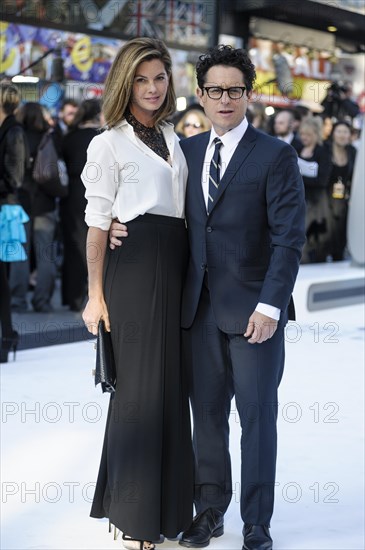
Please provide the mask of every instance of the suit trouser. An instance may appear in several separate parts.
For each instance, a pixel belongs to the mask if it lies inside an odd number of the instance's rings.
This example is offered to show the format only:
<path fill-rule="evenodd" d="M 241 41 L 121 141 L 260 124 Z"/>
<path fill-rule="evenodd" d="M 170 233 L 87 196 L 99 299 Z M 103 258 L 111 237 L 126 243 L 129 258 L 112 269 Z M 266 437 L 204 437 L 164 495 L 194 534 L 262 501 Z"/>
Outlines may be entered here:
<path fill-rule="evenodd" d="M 189 389 L 194 421 L 193 441 L 195 460 L 195 492 L 194 497 L 197 514 L 211 506 L 225 512 L 231 500 L 232 490 L 231 467 L 229 449 L 229 420 L 231 400 L 234 394 L 241 425 L 241 516 L 245 523 L 269 525 L 273 510 L 277 441 L 276 430 L 277 408 L 277 389 L 282 375 L 284 363 L 284 338 L 283 327 L 279 327 L 271 339 L 261 344 L 249 344 L 244 336 L 224 333 L 217 326 L 211 307 L 209 291 L 204 285 L 193 326 L 184 332 L 184 353 L 189 376 Z"/>

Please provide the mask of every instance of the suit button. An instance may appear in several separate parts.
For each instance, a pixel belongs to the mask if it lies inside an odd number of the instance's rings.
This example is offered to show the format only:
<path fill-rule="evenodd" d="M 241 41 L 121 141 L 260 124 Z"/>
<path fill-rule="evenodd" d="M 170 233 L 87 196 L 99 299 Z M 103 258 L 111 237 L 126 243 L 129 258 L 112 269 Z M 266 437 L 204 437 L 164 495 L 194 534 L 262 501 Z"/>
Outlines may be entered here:
<path fill-rule="evenodd" d="M 210 233 L 213 231 L 212 227 L 210 226 L 207 227 L 207 232 Z"/>
<path fill-rule="evenodd" d="M 206 264 L 204 263 L 201 264 L 201 269 L 204 270 L 206 269 Z"/>

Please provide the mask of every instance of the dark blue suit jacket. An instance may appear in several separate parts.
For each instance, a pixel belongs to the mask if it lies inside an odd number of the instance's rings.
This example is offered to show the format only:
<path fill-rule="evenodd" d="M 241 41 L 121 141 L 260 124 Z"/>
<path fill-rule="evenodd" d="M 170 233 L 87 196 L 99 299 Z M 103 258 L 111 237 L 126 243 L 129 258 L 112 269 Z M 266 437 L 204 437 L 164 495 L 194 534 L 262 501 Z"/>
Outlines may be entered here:
<path fill-rule="evenodd" d="M 182 305 L 182 327 L 190 328 L 196 314 L 205 272 L 208 268 L 210 297 L 214 315 L 219 328 L 228 333 L 242 333 L 258 302 L 266 303 L 281 309 L 281 322 L 286 323 L 288 316 L 287 310 L 298 270 L 305 237 L 304 225 L 305 207 L 303 182 L 299 172 L 296 151 L 290 146 L 249 126 L 237 147 L 220 183 L 218 195 L 208 216 L 206 212 L 201 182 L 204 159 L 210 135 L 209 131 L 180 142 L 187 161 L 189 172 L 186 199 L 186 214 L 190 246 L 190 258 Z"/>

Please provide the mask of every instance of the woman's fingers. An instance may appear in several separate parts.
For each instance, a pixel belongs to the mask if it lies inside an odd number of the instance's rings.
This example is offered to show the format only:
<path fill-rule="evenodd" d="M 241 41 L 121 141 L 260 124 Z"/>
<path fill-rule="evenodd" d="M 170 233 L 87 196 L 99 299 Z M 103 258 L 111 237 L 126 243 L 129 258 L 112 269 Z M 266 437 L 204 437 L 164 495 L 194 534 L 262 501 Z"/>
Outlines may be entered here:
<path fill-rule="evenodd" d="M 96 336 L 98 329 L 98 325 L 101 318 L 106 319 L 109 327 L 109 318 L 106 306 L 104 300 L 94 299 L 89 299 L 87 303 L 84 311 L 82 315 L 83 320 L 89 332 Z"/>

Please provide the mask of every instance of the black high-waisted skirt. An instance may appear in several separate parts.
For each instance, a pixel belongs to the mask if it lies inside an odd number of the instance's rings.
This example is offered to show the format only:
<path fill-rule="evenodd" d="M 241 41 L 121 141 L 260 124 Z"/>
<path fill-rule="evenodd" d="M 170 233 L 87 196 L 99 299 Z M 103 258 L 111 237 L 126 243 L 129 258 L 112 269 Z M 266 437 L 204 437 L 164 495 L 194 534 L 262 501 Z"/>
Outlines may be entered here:
<path fill-rule="evenodd" d="M 99 473 L 91 513 L 92 518 L 106 517 L 126 535 L 142 540 L 158 540 L 161 534 L 172 538 L 188 527 L 192 519 L 193 471 L 190 419 L 185 375 L 181 365 L 181 343 L 180 316 L 182 287 L 185 275 L 188 255 L 187 232 L 183 220 L 164 216 L 145 214 L 127 224 L 129 235 L 117 249 L 106 253 L 106 263 L 104 293 L 110 317 L 112 338 L 117 367 L 117 390 L 111 397 Z"/>

